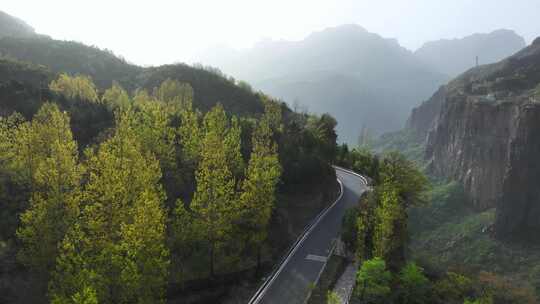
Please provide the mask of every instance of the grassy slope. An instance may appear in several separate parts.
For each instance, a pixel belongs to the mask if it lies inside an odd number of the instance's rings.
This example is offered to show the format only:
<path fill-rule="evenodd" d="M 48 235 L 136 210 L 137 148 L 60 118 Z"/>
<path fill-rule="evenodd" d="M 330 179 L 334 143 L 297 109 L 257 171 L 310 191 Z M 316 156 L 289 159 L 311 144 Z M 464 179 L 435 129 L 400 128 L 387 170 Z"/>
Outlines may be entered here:
<path fill-rule="evenodd" d="M 449 270 L 475 275 L 483 271 L 499 275 L 509 280 L 516 286 L 536 289 L 540 296 L 540 248 L 523 244 L 510 244 L 501 242 L 493 238 L 491 234 L 491 228 L 495 219 L 495 208 L 479 213 L 469 209 L 464 204 L 464 200 L 459 188 L 456 184 L 443 184 L 435 187 L 434 191 L 439 192 L 429 204 L 429 205 L 411 210 L 410 223 L 410 233 L 411 240 L 408 255 L 419 262 L 432 272 L 439 273 Z"/>

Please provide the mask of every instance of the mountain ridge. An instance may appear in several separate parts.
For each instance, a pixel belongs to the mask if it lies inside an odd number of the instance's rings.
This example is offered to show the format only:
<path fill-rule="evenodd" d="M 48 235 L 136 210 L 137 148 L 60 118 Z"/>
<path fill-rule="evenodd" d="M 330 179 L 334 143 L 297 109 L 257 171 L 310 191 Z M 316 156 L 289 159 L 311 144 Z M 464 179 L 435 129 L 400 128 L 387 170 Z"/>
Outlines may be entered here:
<path fill-rule="evenodd" d="M 526 46 L 525 39 L 513 31 L 506 29 L 499 29 L 488 33 L 477 33 L 460 38 L 435 40 L 426 42 L 414 52 L 416 56 L 439 71 L 451 77 L 455 77 L 467 70 L 475 66 L 477 57 L 480 64 L 487 64 L 497 62 L 513 54 Z"/>
<path fill-rule="evenodd" d="M 434 71 L 414 56 L 412 52 L 403 47 L 394 39 L 389 39 L 368 31 L 359 25 L 343 25 L 312 33 L 302 40 L 296 41 L 267 41 L 250 49 L 237 52 L 226 49 L 224 57 L 219 50 L 211 52 L 203 61 L 218 67 L 228 74 L 251 83 L 254 87 L 293 104 L 297 101 L 310 110 L 319 113 L 329 113 L 337 118 L 339 135 L 342 142 L 355 144 L 363 124 L 375 134 L 401 129 L 407 117 L 399 113 L 408 113 L 418 101 L 428 97 L 436 88 L 447 80 L 446 76 Z M 334 80 L 341 79 L 341 84 Z"/>
<path fill-rule="evenodd" d="M 429 100 L 414 110 L 407 125 L 420 136 L 426 138 L 426 158 L 429 162 L 429 171 L 438 176 L 459 181 L 463 186 L 471 206 L 478 210 L 496 208 L 495 233 L 499 238 L 515 240 L 524 239 L 539 241 L 536 232 L 540 225 L 537 215 L 540 214 L 540 193 L 535 183 L 540 177 L 540 164 L 538 160 L 540 124 L 540 44 L 534 43 L 515 54 L 497 63 L 472 68 L 450 82 Z"/>

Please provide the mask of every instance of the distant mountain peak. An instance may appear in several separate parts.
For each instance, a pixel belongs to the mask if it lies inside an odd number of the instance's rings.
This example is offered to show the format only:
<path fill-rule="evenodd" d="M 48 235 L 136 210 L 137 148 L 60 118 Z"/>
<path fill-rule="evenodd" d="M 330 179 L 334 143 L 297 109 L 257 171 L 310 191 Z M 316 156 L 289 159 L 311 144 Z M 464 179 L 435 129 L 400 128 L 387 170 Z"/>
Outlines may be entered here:
<path fill-rule="evenodd" d="M 345 24 L 337 26 L 326 28 L 322 30 L 314 32 L 307 36 L 304 40 L 325 39 L 331 37 L 338 37 L 336 36 L 344 37 L 363 36 L 367 34 L 370 34 L 366 29 L 359 25 L 355 24 Z"/>
<path fill-rule="evenodd" d="M 478 33 L 455 39 L 444 39 L 427 42 L 414 53 L 418 58 L 440 71 L 452 77 L 456 76 L 475 66 L 477 57 L 479 64 L 487 64 L 497 62 L 517 52 L 526 46 L 524 38 L 520 36 L 512 30 L 504 29 L 500 29 L 487 33 Z"/>

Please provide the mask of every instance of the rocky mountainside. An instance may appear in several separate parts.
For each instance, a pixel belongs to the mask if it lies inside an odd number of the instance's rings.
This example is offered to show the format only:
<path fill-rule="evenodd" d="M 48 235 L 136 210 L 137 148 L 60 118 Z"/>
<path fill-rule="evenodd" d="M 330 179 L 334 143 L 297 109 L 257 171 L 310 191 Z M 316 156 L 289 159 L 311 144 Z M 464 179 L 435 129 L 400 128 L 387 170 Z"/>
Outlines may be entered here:
<path fill-rule="evenodd" d="M 426 158 L 430 161 L 430 171 L 436 175 L 457 180 L 462 183 L 469 198 L 474 207 L 479 210 L 497 208 L 495 231 L 500 238 L 516 237 L 540 239 L 537 232 L 540 228 L 540 188 L 538 182 L 540 175 L 540 40 L 537 39 L 533 44 L 514 55 L 498 63 L 474 68 L 452 81 L 421 106 L 413 111 L 407 125 L 421 134 L 427 134 Z"/>
<path fill-rule="evenodd" d="M 478 56 L 479 64 L 488 64 L 497 62 L 517 52 L 526 46 L 524 38 L 516 34 L 514 31 L 503 29 L 484 34 L 474 34 L 460 39 L 442 40 L 427 42 L 414 53 L 417 57 L 439 71 L 451 77 L 455 77 L 476 65 L 476 57 Z"/>
<path fill-rule="evenodd" d="M 222 49 L 213 50 L 199 59 L 204 62 L 218 67 L 228 74 L 251 83 L 254 87 L 293 104 L 297 102 L 311 111 L 322 113 L 328 112 L 337 118 L 340 140 L 355 144 L 362 128 L 367 127 L 377 134 L 402 128 L 411 109 L 420 100 L 426 99 L 442 84 L 449 78 L 434 70 L 400 45 L 395 39 L 387 39 L 368 31 L 357 25 L 344 25 L 314 33 L 300 41 L 268 41 L 260 43 L 252 49 L 241 51 Z"/>

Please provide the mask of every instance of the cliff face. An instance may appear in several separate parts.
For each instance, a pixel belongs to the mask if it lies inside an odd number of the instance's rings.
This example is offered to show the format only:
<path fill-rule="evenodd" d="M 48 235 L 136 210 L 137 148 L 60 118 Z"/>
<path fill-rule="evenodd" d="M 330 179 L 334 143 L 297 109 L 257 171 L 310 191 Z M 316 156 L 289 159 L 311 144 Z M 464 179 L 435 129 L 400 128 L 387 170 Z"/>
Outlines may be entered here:
<path fill-rule="evenodd" d="M 428 132 L 436 126 L 440 111 L 443 104 L 445 103 L 447 90 L 446 92 L 446 86 L 442 86 L 430 99 L 424 102 L 420 106 L 413 109 L 411 115 L 407 121 L 405 129 L 413 130 L 420 138 L 426 138 Z"/>
<path fill-rule="evenodd" d="M 505 102 L 498 104 L 477 100 L 476 98 L 467 96 L 452 96 L 443 106 L 436 128 L 429 135 L 426 150 L 426 157 L 431 160 L 430 170 L 436 175 L 461 181 L 474 207 L 479 210 L 483 210 L 496 206 L 503 184 L 508 158 L 508 147 L 514 132 L 516 119 L 519 115 L 519 106 L 510 102 Z"/>
<path fill-rule="evenodd" d="M 503 238 L 531 238 L 540 239 L 540 194 L 540 178 L 540 43 L 533 44 L 511 57 L 498 63 L 472 69 L 458 77 L 436 93 L 432 98 L 413 111 L 407 126 L 420 134 L 426 134 L 426 158 L 430 161 L 429 170 L 436 175 L 460 181 L 463 185 L 473 207 L 479 210 L 497 207 L 496 234 Z"/>
<path fill-rule="evenodd" d="M 522 105 L 515 124 L 515 131 L 509 147 L 508 164 L 500 201 L 498 205 L 497 214 L 496 231 L 499 237 L 507 239 L 518 237 L 529 240 L 538 240 L 540 227 L 540 112 L 540 103 Z"/>

